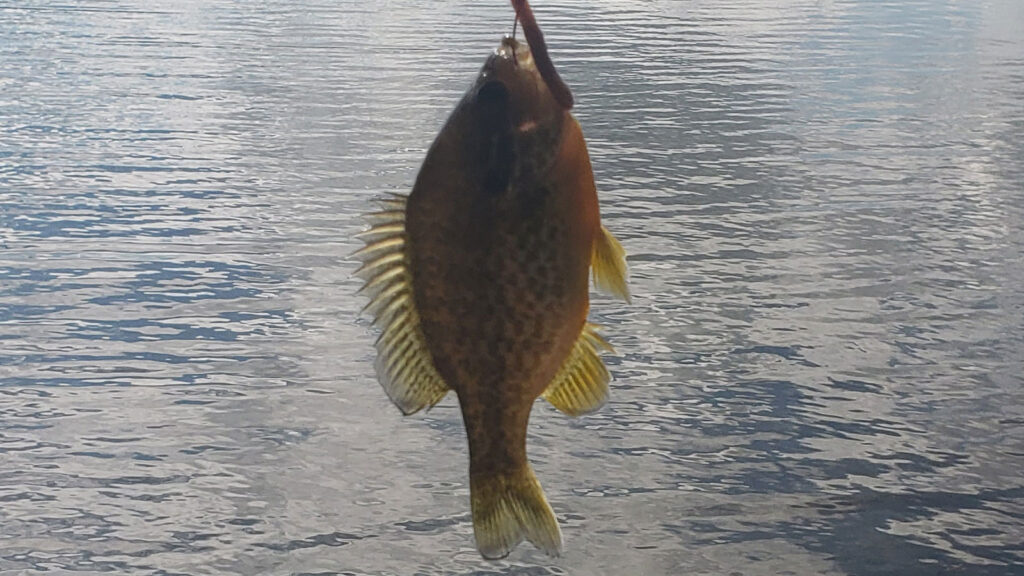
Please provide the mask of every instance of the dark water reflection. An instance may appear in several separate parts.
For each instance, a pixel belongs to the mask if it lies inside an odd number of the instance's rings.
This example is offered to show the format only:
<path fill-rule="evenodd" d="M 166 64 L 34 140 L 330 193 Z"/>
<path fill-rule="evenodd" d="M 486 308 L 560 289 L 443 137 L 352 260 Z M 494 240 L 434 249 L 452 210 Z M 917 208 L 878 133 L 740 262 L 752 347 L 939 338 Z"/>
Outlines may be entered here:
<path fill-rule="evenodd" d="M 372 196 L 407 189 L 434 133 L 510 20 L 503 2 L 405 2 L 20 3 L 0 7 L 0 435 L 0 573 L 76 572 L 149 574 L 1019 574 L 1024 560 L 1024 160 L 1024 7 L 1018 2 L 821 2 L 746 3 L 616 0 L 536 2 L 557 63 L 577 94 L 608 221 L 630 252 L 635 300 L 629 307 L 598 297 L 592 313 L 618 348 L 612 402 L 597 415 L 571 422 L 540 405 L 532 422 L 531 455 L 567 535 L 566 555 L 551 561 L 524 545 L 507 562 L 481 563 L 472 547 L 463 432 L 451 398 L 425 416 L 401 419 L 372 379 L 370 341 L 345 257 Z"/>

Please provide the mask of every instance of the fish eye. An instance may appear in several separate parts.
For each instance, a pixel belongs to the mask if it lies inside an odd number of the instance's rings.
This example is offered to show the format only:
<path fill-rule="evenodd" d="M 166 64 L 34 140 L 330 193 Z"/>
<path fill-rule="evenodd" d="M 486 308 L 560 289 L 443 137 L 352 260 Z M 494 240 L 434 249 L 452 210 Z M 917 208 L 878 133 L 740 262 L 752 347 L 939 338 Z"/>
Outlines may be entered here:
<path fill-rule="evenodd" d="M 508 90 L 501 81 L 491 80 L 480 87 L 477 93 L 477 101 L 482 104 L 499 104 L 508 100 L 509 94 Z"/>

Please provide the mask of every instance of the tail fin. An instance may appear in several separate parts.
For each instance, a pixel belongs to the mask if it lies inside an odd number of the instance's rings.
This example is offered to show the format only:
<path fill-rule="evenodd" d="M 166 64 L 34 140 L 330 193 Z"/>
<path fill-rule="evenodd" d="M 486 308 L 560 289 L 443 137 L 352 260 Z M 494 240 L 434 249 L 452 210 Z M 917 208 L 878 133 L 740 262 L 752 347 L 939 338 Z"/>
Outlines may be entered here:
<path fill-rule="evenodd" d="M 549 556 L 558 556 L 561 550 L 561 534 L 557 521 L 540 485 L 529 466 L 525 465 L 517 471 L 503 475 L 471 476 L 471 498 L 474 532 L 478 550 L 486 559 L 496 559 L 506 557 L 524 537 Z"/>

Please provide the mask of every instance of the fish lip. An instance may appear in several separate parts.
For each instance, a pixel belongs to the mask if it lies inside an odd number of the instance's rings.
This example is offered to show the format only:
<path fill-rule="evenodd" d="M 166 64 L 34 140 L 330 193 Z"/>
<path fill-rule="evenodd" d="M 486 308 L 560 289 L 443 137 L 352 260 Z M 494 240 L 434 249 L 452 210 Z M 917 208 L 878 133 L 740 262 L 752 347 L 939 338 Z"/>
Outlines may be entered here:
<path fill-rule="evenodd" d="M 505 35 L 489 60 L 485 69 L 494 69 L 498 61 L 510 62 L 513 67 L 519 67 L 528 63 L 532 56 L 528 44 L 515 39 L 510 35 Z"/>
<path fill-rule="evenodd" d="M 514 52 L 516 50 L 522 47 L 522 43 L 517 40 L 509 34 L 505 34 L 502 38 L 500 46 L 499 51 L 503 49 L 508 49 Z"/>

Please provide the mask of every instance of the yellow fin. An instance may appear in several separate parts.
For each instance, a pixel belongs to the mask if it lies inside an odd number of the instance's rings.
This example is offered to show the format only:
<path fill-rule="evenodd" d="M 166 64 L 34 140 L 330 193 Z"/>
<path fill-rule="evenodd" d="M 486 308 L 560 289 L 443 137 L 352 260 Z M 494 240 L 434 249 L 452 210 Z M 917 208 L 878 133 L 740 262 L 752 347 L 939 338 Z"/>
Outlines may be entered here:
<path fill-rule="evenodd" d="M 591 413 L 599 409 L 608 400 L 610 375 L 598 354 L 598 350 L 613 351 L 612 347 L 597 333 L 597 325 L 586 323 L 570 354 L 542 397 L 562 412 L 573 417 Z"/>
<path fill-rule="evenodd" d="M 479 552 L 487 559 L 504 558 L 524 537 L 549 556 L 558 556 L 561 550 L 561 534 L 557 521 L 538 481 L 529 466 L 525 465 L 520 469 L 509 474 L 471 476 L 471 504 L 475 539 Z"/>
<path fill-rule="evenodd" d="M 625 252 L 618 240 L 602 225 L 594 243 L 591 263 L 593 271 L 594 283 L 597 288 L 620 298 L 630 303 L 630 295 L 627 283 L 627 269 Z"/>
<path fill-rule="evenodd" d="M 372 225 L 370 229 L 360 234 L 366 245 L 352 255 L 363 263 L 355 274 L 366 281 L 360 291 L 371 299 L 363 310 L 374 316 L 374 323 L 382 332 L 375 345 L 377 352 L 375 367 L 379 381 L 392 402 L 406 415 L 434 405 L 446 395 L 448 388 L 437 371 L 426 345 L 412 293 L 412 278 L 405 249 L 406 239 L 404 221 L 406 197 L 394 195 L 381 202 L 383 210 L 367 216 Z"/>

